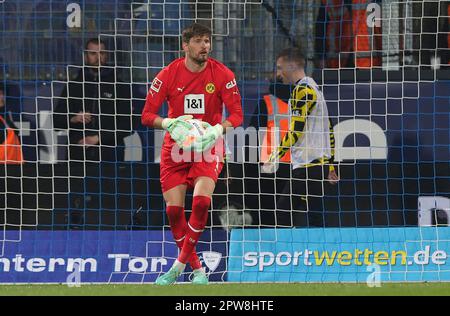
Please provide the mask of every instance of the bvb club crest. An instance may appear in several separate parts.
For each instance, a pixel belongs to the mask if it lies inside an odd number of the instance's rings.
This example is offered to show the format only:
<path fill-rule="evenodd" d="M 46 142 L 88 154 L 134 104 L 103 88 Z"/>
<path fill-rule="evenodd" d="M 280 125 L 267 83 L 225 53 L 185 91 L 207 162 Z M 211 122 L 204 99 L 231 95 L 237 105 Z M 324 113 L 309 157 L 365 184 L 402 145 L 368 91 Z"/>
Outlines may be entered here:
<path fill-rule="evenodd" d="M 214 93 L 215 89 L 215 87 L 213 83 L 209 83 L 205 86 L 207 87 L 205 88 L 207 92 L 211 94 Z"/>

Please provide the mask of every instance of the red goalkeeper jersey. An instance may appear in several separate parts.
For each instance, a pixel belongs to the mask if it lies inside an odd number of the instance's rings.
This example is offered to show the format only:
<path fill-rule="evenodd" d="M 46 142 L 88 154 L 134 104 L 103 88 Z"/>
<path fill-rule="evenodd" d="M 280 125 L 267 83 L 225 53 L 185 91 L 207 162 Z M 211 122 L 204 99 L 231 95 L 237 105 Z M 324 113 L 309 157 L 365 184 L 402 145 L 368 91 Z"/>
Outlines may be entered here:
<path fill-rule="evenodd" d="M 240 95 L 233 72 L 224 65 L 213 58 L 208 58 L 207 65 L 205 69 L 197 73 L 191 72 L 185 65 L 185 58 L 178 58 L 162 70 L 154 79 L 148 92 L 141 120 L 144 125 L 152 127 L 155 119 L 163 102 L 167 100 L 168 106 L 168 117 L 173 118 L 190 114 L 195 118 L 207 122 L 212 125 L 222 123 L 223 103 L 228 111 L 229 115 L 226 119 L 235 127 L 241 125 L 243 117 Z M 165 137 L 164 146 L 170 146 L 175 143 L 167 132 Z"/>

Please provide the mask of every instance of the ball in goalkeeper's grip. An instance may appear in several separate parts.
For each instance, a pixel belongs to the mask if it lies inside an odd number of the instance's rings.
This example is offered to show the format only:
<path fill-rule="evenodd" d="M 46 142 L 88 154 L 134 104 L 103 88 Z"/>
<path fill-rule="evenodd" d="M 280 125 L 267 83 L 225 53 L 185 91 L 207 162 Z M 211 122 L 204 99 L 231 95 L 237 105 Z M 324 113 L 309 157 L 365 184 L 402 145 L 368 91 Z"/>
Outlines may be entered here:
<path fill-rule="evenodd" d="M 188 133 L 183 143 L 183 147 L 188 148 L 190 148 L 193 143 L 199 138 L 203 136 L 205 134 L 206 130 L 203 126 L 201 121 L 196 119 L 192 119 L 185 121 L 189 123 L 190 123 L 192 127 L 191 128 Z"/>

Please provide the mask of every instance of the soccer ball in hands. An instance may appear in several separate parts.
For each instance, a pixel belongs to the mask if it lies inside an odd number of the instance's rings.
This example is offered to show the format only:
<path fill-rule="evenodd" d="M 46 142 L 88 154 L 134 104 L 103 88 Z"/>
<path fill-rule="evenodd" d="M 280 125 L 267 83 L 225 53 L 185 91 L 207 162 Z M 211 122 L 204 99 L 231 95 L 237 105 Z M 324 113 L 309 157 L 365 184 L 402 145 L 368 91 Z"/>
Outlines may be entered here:
<path fill-rule="evenodd" d="M 182 145 L 183 148 L 188 150 L 193 149 L 194 145 L 197 143 L 199 143 L 201 138 L 205 135 L 206 131 L 207 128 L 209 124 L 200 120 L 194 119 L 185 120 L 192 126 L 185 138 Z"/>

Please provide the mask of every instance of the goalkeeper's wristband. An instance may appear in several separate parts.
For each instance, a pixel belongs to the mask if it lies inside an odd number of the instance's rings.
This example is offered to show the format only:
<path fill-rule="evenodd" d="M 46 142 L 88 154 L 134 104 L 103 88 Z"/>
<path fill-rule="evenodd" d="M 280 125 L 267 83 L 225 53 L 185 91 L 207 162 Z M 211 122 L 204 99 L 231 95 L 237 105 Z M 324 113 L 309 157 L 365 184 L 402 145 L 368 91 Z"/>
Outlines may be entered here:
<path fill-rule="evenodd" d="M 161 125 L 164 130 L 167 130 L 169 126 L 173 123 L 174 119 L 170 118 L 164 118 L 162 121 Z"/>
<path fill-rule="evenodd" d="M 193 118 L 193 116 L 191 115 L 183 115 L 173 119 L 175 118 L 165 118 L 162 120 L 161 127 L 165 130 L 169 130 L 173 124 L 177 121 L 185 121 Z"/>

